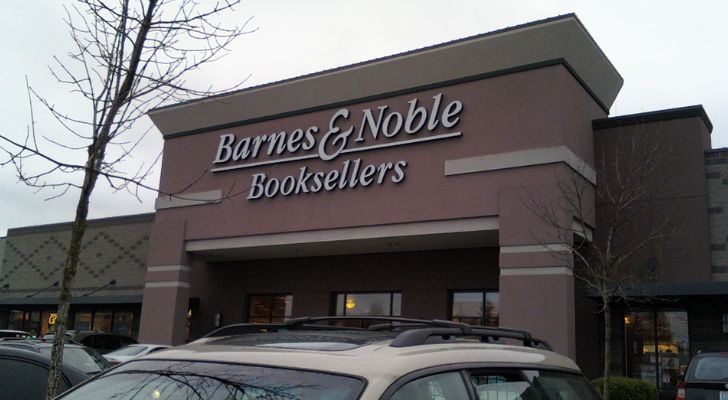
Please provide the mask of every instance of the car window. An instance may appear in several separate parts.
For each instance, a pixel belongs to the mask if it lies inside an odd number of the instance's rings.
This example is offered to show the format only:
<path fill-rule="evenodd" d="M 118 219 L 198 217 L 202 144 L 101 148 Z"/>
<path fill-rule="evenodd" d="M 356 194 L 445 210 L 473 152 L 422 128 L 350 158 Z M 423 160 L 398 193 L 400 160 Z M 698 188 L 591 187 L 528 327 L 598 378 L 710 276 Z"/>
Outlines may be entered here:
<path fill-rule="evenodd" d="M 95 357 L 83 348 L 79 347 L 64 347 L 63 356 L 63 362 L 68 364 L 75 368 L 80 370 L 88 374 L 94 374 L 100 372 L 108 366 L 106 362 L 100 359 L 101 357 Z M 40 347 L 40 353 L 50 357 L 51 355 L 52 347 L 48 346 L 49 347 Z"/>
<path fill-rule="evenodd" d="M 25 360 L 5 358 L 0 358 L 0 389 L 0 398 L 4 399 L 23 400 L 28 400 L 41 399 L 45 398 L 45 394 L 48 372 L 46 367 L 35 363 L 30 360 Z M 59 390 L 62 392 L 68 389 L 69 385 L 62 378 Z"/>
<path fill-rule="evenodd" d="M 326 373 L 280 368 L 221 363 L 179 361 L 141 360 L 129 362 L 81 386 L 59 399 L 66 400 L 96 400 L 100 399 L 135 400 L 163 399 L 169 400 L 356 400 L 364 387 L 364 381 L 360 379 Z"/>
<path fill-rule="evenodd" d="M 20 343 L 6 342 L 8 343 L 0 343 L 0 345 L 8 347 L 16 348 L 25 350 L 34 351 L 33 346 L 31 345 Z"/>
<path fill-rule="evenodd" d="M 404 385 L 394 393 L 390 400 L 466 400 L 469 398 L 465 384 L 459 372 L 448 372 L 439 374 L 428 376 L 414 380 Z"/>
<path fill-rule="evenodd" d="M 695 359 L 688 372 L 688 380 L 693 381 L 724 381 L 728 379 L 728 357 L 712 356 L 703 356 Z"/>
<path fill-rule="evenodd" d="M 546 394 L 548 400 L 600 400 L 599 396 L 591 384 L 582 376 L 574 374 L 565 373 L 550 371 L 534 371 L 523 371 L 541 391 Z"/>
<path fill-rule="evenodd" d="M 470 374 L 473 385 L 480 400 L 540 400 L 534 389 L 520 372 L 516 371 L 489 371 L 474 371 Z"/>

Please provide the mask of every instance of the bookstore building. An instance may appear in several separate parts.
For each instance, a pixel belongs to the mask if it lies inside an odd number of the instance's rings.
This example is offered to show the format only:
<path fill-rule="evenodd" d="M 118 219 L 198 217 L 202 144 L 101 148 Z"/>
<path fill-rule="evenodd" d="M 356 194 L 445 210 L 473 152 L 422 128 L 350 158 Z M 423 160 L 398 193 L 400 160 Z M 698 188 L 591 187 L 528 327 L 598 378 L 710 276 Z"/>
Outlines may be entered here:
<path fill-rule="evenodd" d="M 612 303 L 616 372 L 656 382 L 665 393 L 673 390 L 677 376 L 697 349 L 728 344 L 728 217 L 723 217 L 723 201 L 728 198 L 728 152 L 711 149 L 711 124 L 701 105 L 611 118 L 607 115 L 624 81 L 575 15 L 566 15 L 353 65 L 153 110 L 148 114 L 165 139 L 159 195 L 154 214 L 97 220 L 87 235 L 72 318 L 79 328 L 101 328 L 134 334 L 140 341 L 180 344 L 227 323 L 282 321 L 290 317 L 328 315 L 375 315 L 450 320 L 527 329 L 576 360 L 589 376 L 599 375 L 602 330 L 599 295 L 581 281 L 571 247 L 601 239 L 610 217 L 600 194 L 606 185 L 638 181 L 643 195 L 630 207 L 629 234 L 618 237 L 622 244 L 657 234 L 670 225 L 669 240 L 646 240 L 626 266 L 644 278 L 623 289 L 633 301 Z M 11 229 L 5 241 L 0 288 L 0 325 L 40 329 L 52 307 L 60 270 L 54 254 L 61 250 L 67 225 Z"/>

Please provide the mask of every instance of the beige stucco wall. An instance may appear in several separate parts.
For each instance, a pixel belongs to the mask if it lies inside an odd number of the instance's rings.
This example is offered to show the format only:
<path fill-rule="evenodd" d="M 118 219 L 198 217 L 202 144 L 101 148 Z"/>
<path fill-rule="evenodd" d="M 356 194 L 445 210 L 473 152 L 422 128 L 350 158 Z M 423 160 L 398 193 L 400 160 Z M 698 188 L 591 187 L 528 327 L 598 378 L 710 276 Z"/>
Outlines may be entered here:
<path fill-rule="evenodd" d="M 144 283 L 150 222 L 154 219 L 152 214 L 121 217 L 90 221 L 83 242 L 81 255 L 73 290 L 75 297 L 99 288 L 116 278 L 116 284 L 93 295 L 96 296 L 118 296 L 141 295 Z M 61 279 L 71 228 L 71 223 L 12 229 L 8 233 L 4 246 L 3 268 L 0 272 L 0 283 L 7 283 L 11 286 L 0 293 L 0 302 L 7 304 L 12 303 L 14 299 L 25 299 L 26 295 L 34 293 L 53 284 Z M 57 298 L 58 288 L 51 288 L 33 298 Z"/>

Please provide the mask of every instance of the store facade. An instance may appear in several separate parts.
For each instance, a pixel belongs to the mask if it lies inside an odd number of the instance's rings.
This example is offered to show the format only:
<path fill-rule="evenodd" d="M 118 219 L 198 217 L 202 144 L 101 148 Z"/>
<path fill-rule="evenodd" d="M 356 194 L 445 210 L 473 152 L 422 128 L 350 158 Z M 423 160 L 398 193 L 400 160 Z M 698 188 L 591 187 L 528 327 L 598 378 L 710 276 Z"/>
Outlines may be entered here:
<path fill-rule="evenodd" d="M 69 314 L 68 329 L 113 332 L 138 337 L 150 225 L 155 215 L 145 214 L 89 221 L 80 257 L 78 271 L 72 291 L 72 300 Z M 9 229 L 8 235 L 4 240 L 2 263 L 0 276 L 0 329 L 22 330 L 40 337 L 55 330 L 60 281 L 71 231 L 71 223 L 57 224 Z"/>
<path fill-rule="evenodd" d="M 281 311 L 276 317 L 364 312 L 364 304 L 376 304 L 376 314 L 426 318 L 479 319 L 498 324 L 529 329 L 550 341 L 559 352 L 576 355 L 573 263 L 554 259 L 552 250 L 564 247 L 522 200 L 526 194 L 546 203 L 558 200 L 554 180 L 578 171 L 582 180 L 595 183 L 592 121 L 605 117 L 622 84 L 622 79 L 575 16 L 566 16 L 208 99 L 153 110 L 149 115 L 165 137 L 161 190 L 174 196 L 160 196 L 152 232 L 140 336 L 142 340 L 182 343 L 190 300 L 194 299 L 196 319 L 189 329 L 206 331 L 218 324 L 245 321 L 266 303 Z M 473 304 L 484 312 L 477 316 L 463 315 Z"/>

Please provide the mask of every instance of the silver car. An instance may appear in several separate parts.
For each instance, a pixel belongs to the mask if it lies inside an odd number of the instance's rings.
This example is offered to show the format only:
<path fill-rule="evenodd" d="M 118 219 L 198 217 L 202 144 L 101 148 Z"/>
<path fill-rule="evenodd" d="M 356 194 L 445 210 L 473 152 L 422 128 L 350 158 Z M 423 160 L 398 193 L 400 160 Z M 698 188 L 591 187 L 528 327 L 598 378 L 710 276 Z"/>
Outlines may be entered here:
<path fill-rule="evenodd" d="M 179 400 L 254 400 L 356 400 L 468 400 L 565 399 L 598 400 L 598 395 L 573 361 L 547 349 L 548 345 L 524 331 L 479 327 L 445 321 L 426 321 L 395 318 L 380 318 L 366 328 L 339 326 L 341 317 L 300 318 L 283 324 L 243 325 L 223 329 L 195 342 L 133 360 L 114 368 L 61 396 L 63 400 L 119 399 L 130 400 L 152 399 Z"/>

